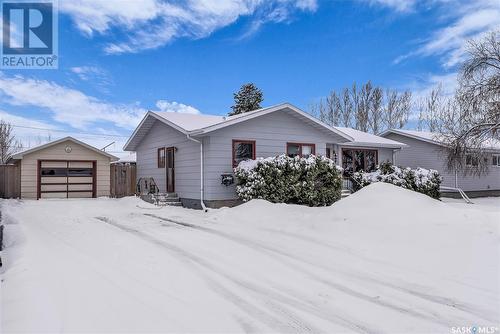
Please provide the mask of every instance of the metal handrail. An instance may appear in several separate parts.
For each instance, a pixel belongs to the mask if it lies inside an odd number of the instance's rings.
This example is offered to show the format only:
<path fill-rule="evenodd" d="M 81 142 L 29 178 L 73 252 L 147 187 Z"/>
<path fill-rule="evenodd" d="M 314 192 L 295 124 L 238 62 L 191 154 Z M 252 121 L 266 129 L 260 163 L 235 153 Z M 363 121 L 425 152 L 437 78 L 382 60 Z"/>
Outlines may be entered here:
<path fill-rule="evenodd" d="M 474 204 L 464 191 L 462 189 L 458 188 L 443 186 L 442 187 L 441 185 L 440 190 L 450 190 L 459 192 L 462 197 L 466 202 L 466 203 L 470 204 Z"/>
<path fill-rule="evenodd" d="M 141 178 L 143 177 L 139 178 L 137 182 L 136 189 L 138 194 L 141 195 L 143 194 L 142 182 L 144 181 L 144 186 L 147 190 L 148 195 L 149 194 L 155 194 L 159 192 L 159 188 L 156 183 L 154 179 L 155 178 L 149 177 Z M 148 185 L 149 182 L 149 187 Z"/>
<path fill-rule="evenodd" d="M 344 176 L 342 177 L 343 181 L 343 189 L 344 189 L 344 185 L 348 186 L 345 189 L 347 189 L 351 191 L 352 192 L 354 192 L 354 184 L 357 184 L 359 189 L 360 188 L 364 187 L 355 179 L 354 179 L 351 174 L 350 176 Z"/>

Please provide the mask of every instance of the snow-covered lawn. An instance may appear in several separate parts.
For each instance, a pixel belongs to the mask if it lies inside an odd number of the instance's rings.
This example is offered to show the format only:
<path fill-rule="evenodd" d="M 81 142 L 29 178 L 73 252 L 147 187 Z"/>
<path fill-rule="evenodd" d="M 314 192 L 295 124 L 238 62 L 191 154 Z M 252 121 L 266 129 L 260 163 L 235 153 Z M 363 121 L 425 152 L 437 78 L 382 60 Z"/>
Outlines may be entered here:
<path fill-rule="evenodd" d="M 496 199 L 475 200 L 477 204 L 469 205 L 453 200 L 443 202 L 384 183 L 376 183 L 329 207 L 313 208 L 254 201 L 232 209 L 213 210 L 208 213 L 180 208 L 157 208 L 135 198 L 82 200 L 4 201 L 2 211 L 6 226 L 7 248 L 3 255 L 4 270 L 1 288 L 1 328 L 3 332 L 224 332 L 352 332 L 383 333 L 389 332 L 450 333 L 455 326 L 500 326 L 500 201 Z"/>

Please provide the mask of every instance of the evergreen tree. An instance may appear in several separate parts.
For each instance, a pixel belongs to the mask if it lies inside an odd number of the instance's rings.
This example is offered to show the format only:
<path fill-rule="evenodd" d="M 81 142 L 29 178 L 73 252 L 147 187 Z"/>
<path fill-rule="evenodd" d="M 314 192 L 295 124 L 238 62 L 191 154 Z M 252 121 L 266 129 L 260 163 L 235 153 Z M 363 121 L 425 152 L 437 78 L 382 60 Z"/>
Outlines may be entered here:
<path fill-rule="evenodd" d="M 235 115 L 255 110 L 261 108 L 261 103 L 263 100 L 263 92 L 252 83 L 248 83 L 243 85 L 237 93 L 234 93 L 235 104 L 231 107 L 233 111 L 229 113 L 229 116 Z"/>

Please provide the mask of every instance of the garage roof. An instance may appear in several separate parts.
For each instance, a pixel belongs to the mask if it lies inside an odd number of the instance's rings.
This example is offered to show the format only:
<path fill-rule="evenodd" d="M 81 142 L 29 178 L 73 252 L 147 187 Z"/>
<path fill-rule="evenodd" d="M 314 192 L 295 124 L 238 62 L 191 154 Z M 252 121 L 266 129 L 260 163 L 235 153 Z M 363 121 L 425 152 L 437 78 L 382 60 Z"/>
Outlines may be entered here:
<path fill-rule="evenodd" d="M 13 160 L 18 160 L 23 158 L 23 156 L 52 146 L 66 141 L 70 141 L 102 155 L 109 157 L 113 161 L 119 160 L 117 159 L 119 158 L 106 152 L 98 149 L 90 145 L 69 136 L 62 138 L 30 149 L 16 153 L 10 158 Z"/>

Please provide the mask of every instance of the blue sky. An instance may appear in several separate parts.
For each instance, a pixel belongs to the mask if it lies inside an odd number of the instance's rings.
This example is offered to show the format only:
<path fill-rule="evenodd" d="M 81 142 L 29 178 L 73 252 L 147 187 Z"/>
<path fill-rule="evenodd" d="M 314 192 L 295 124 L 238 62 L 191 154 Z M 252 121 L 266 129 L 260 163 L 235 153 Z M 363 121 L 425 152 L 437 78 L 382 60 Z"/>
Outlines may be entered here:
<path fill-rule="evenodd" d="M 253 82 L 264 91 L 265 106 L 288 101 L 305 110 L 331 90 L 370 80 L 377 85 L 399 89 L 409 89 L 418 97 L 440 82 L 447 91 L 454 90 L 456 73 L 464 54 L 465 40 L 500 27 L 500 5 L 499 1 L 379 0 L 328 1 L 312 0 L 212 0 L 173 1 L 159 0 L 126 1 L 118 0 L 59 0 L 59 70 L 3 70 L 0 75 L 0 117 L 14 124 L 16 134 L 26 147 L 47 140 L 48 133 L 53 138 L 71 135 L 98 146 L 114 141 L 110 151 L 119 152 L 124 142 L 147 110 L 225 114 L 231 109 L 232 95 L 243 83 Z"/>

